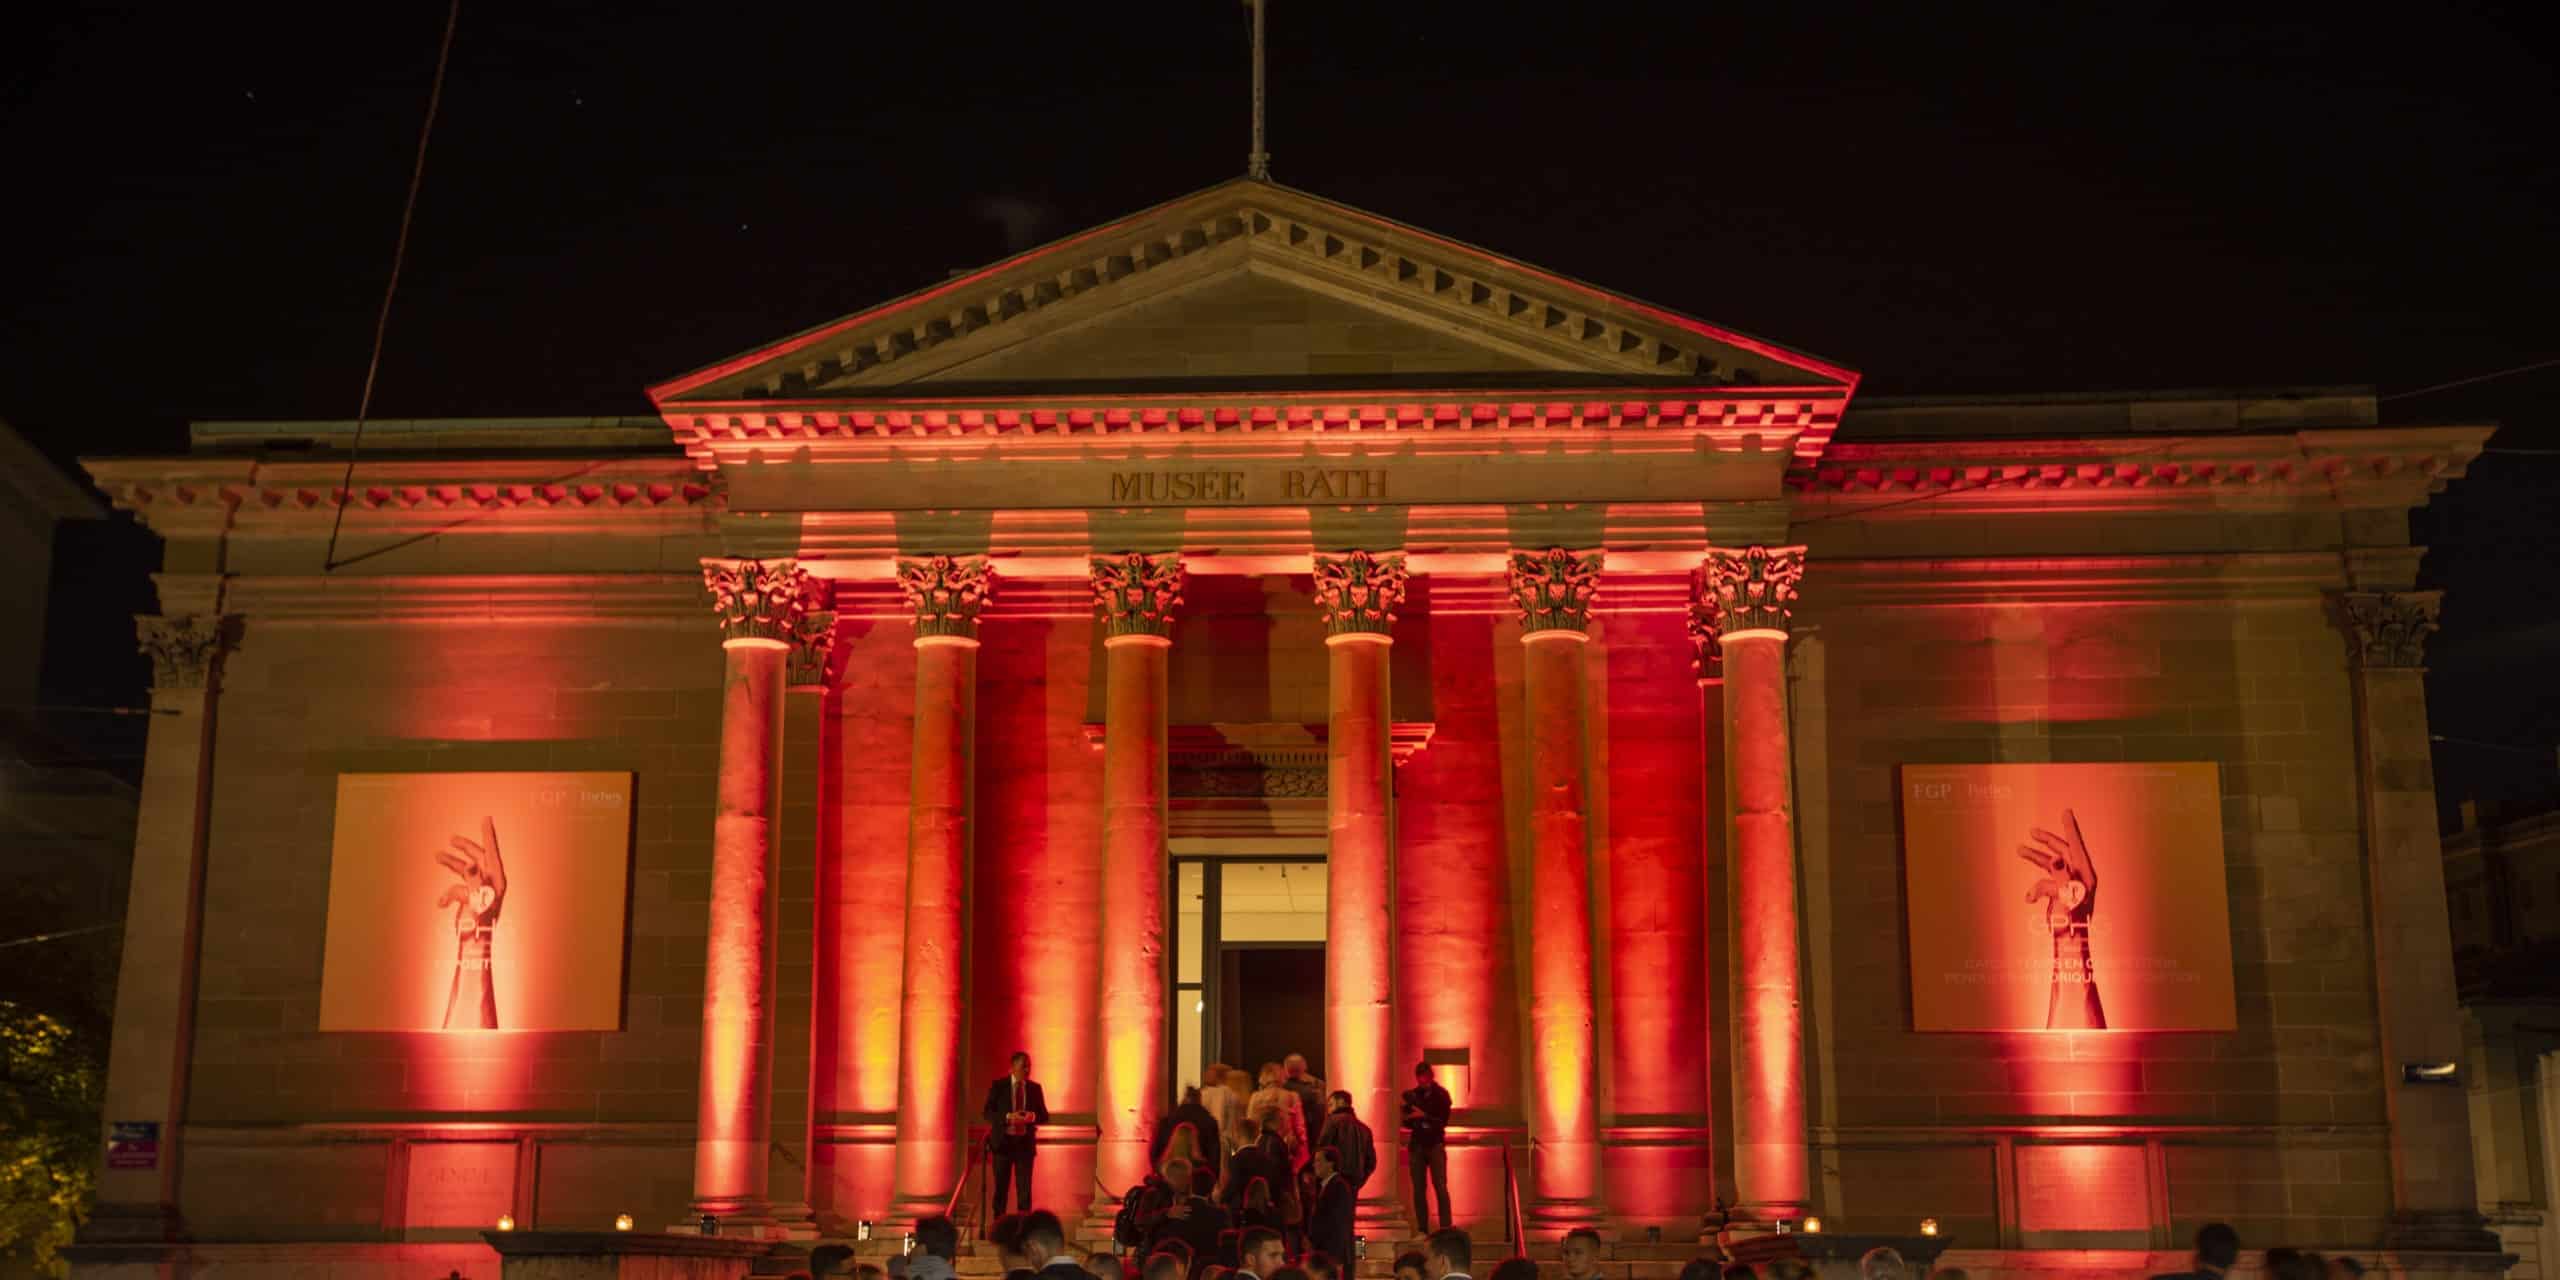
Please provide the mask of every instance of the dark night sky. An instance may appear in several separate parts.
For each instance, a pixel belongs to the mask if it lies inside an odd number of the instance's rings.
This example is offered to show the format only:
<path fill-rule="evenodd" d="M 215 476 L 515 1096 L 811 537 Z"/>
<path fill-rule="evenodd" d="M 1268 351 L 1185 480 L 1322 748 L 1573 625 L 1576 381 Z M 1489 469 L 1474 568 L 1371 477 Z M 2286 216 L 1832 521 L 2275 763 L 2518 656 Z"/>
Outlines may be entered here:
<path fill-rule="evenodd" d="M 1893 6 L 1271 4 L 1272 147 L 1280 180 L 1861 367 L 1869 394 L 2360 382 L 2396 392 L 2560 355 L 2556 57 L 2526 6 L 2430 5 L 2375 19 L 2332 7 L 2281 18 Z M 1006 253 L 1230 176 L 1242 168 L 1244 12 L 1239 4 L 580 5 L 466 0 L 375 410 L 384 416 L 644 412 L 642 385 Z M 389 0 L 293 13 L 274 6 L 148 6 L 21 17 L 4 51 L 0 413 L 57 456 L 176 450 L 190 417 L 352 417 L 445 7 Z M 2451 592 L 2434 658 L 2437 731 L 2525 749 L 2452 748 L 2438 760 L 2448 791 L 2518 796 L 2552 790 L 2560 725 L 2559 455 L 2486 457 L 2423 521 L 2431 580 Z M 142 607 L 148 540 L 95 528 L 67 538 L 54 696 L 129 702 L 139 694 L 118 614 Z M 2502 421 L 2497 447 L 2560 449 L 2560 368 L 2388 404 L 2394 421 Z"/>

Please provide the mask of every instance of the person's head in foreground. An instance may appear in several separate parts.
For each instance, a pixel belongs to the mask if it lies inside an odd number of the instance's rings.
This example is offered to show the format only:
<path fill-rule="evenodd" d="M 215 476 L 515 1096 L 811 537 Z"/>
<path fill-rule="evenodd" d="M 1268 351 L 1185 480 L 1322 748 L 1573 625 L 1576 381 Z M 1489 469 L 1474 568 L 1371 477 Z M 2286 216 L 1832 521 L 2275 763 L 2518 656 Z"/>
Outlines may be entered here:
<path fill-rule="evenodd" d="M 1470 1237 L 1462 1230 L 1454 1227 L 1444 1227 L 1429 1234 L 1425 1242 L 1425 1280 L 1442 1280 L 1451 1275 L 1471 1275 L 1472 1261 L 1472 1245 Z"/>
<path fill-rule="evenodd" d="M 1602 1251 L 1602 1241 L 1597 1231 L 1589 1227 L 1576 1227 L 1569 1231 L 1562 1240 L 1559 1253 L 1565 1276 L 1570 1280 L 1590 1280 L 1597 1273 Z"/>
<path fill-rule="evenodd" d="M 1254 1227 L 1244 1231 L 1239 1238 L 1239 1271 L 1269 1280 L 1286 1265 L 1285 1249 L 1280 1232 L 1268 1227 Z"/>

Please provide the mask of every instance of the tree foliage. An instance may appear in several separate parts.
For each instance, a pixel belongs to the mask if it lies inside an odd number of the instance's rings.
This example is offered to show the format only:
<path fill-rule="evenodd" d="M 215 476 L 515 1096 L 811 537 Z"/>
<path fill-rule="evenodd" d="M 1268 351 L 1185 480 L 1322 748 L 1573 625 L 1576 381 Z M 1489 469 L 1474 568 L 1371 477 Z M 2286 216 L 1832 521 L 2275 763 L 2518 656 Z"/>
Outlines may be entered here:
<path fill-rule="evenodd" d="M 42 1275 L 68 1275 L 58 1251 L 69 1242 L 91 1199 L 99 1156 L 103 1072 L 93 1047 L 61 1019 L 12 1001 L 0 1001 L 0 1254 L 23 1254 Z"/>

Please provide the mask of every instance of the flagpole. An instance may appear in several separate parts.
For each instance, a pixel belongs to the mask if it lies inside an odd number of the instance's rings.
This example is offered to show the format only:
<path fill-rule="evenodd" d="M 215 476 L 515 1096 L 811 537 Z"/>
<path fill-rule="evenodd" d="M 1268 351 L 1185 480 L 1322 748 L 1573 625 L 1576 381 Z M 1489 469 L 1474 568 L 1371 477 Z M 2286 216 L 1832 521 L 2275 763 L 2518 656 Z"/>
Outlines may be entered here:
<path fill-rule="evenodd" d="M 1269 180 L 1269 155 L 1265 146 L 1264 0 L 1245 0 L 1251 11 L 1251 148 L 1248 158 L 1247 177 L 1256 180 Z"/>

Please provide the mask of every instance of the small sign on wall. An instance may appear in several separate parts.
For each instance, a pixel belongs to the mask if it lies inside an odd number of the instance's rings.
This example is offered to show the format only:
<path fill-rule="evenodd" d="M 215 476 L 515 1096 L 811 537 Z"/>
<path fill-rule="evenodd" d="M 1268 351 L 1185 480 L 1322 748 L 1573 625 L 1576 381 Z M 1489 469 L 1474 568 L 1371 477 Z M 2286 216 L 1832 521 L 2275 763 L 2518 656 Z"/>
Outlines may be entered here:
<path fill-rule="evenodd" d="M 409 1146 L 404 1224 L 411 1229 L 456 1228 L 485 1228 L 512 1211 L 519 1148 L 513 1142 L 422 1142 Z"/>
<path fill-rule="evenodd" d="M 160 1123 L 155 1121 L 116 1121 L 111 1123 L 105 1165 L 110 1170 L 155 1170 L 159 1162 Z"/>

